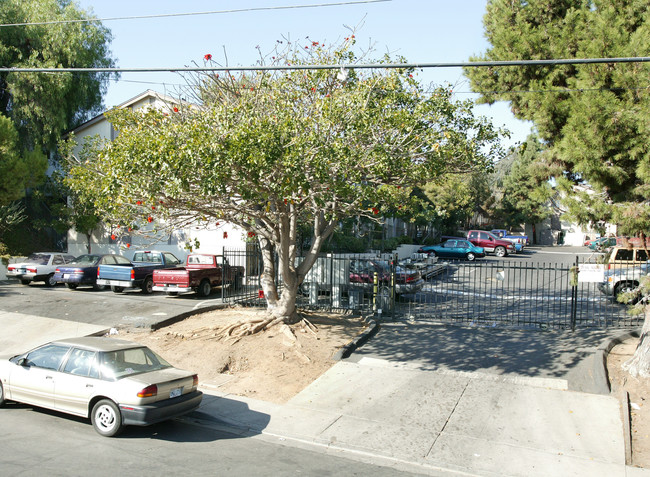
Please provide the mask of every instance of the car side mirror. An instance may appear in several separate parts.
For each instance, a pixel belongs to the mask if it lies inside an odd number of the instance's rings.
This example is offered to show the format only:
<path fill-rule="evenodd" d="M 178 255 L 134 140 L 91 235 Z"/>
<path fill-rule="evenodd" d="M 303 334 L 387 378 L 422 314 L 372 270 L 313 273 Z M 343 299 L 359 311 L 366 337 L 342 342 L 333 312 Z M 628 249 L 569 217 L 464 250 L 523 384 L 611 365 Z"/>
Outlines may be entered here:
<path fill-rule="evenodd" d="M 24 357 L 19 360 L 18 360 L 17 364 L 22 367 L 30 367 L 29 363 L 27 359 L 27 358 Z"/>

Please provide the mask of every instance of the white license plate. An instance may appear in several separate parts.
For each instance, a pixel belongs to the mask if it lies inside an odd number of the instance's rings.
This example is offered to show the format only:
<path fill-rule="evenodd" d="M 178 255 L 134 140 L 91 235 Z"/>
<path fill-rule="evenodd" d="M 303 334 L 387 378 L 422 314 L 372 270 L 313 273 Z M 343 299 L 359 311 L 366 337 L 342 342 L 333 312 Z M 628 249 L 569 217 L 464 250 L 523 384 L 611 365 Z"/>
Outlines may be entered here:
<path fill-rule="evenodd" d="M 63 274 L 63 278 L 66 279 L 70 278 L 70 274 Z"/>
<path fill-rule="evenodd" d="M 174 398 L 180 396 L 182 393 L 182 387 L 178 387 L 180 388 L 175 388 L 170 391 L 170 398 Z"/>

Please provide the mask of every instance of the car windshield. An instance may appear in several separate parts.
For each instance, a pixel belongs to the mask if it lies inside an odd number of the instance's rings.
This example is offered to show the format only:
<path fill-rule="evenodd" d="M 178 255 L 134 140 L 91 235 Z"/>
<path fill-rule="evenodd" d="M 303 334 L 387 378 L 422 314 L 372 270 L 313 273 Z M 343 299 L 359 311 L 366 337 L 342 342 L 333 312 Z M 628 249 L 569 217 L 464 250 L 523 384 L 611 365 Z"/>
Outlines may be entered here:
<path fill-rule="evenodd" d="M 50 255 L 46 254 L 32 254 L 28 256 L 27 262 L 32 263 L 44 265 L 47 265 Z"/>
<path fill-rule="evenodd" d="M 100 358 L 100 371 L 103 379 L 114 381 L 129 376 L 155 371 L 172 367 L 168 362 L 147 347 L 139 347 L 101 353 Z"/>
<path fill-rule="evenodd" d="M 86 254 L 78 257 L 74 259 L 73 263 L 79 265 L 88 265 L 95 264 L 98 260 L 100 257 L 97 255 L 90 255 Z"/>

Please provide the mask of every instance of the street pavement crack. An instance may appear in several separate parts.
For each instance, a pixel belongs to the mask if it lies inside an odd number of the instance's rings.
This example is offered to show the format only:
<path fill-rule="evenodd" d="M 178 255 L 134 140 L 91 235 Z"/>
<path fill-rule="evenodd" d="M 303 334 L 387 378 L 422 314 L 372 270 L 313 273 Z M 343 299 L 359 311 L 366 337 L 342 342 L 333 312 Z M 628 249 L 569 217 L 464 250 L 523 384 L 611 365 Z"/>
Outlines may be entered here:
<path fill-rule="evenodd" d="M 472 380 L 468 380 L 458 398 L 453 408 L 450 412 L 444 424 L 438 434 L 435 438 L 428 451 L 425 457 L 428 457 L 431 453 L 431 452 L 440 436 L 442 435 L 451 418 L 454 414 L 458 405 L 467 389 L 471 381 Z"/>

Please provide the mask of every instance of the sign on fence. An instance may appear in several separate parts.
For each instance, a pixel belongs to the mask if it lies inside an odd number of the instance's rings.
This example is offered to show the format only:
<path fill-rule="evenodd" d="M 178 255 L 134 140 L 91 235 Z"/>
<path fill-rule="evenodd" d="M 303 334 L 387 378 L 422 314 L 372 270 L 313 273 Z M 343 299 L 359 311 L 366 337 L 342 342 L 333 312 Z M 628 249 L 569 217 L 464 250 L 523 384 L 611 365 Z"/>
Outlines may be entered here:
<path fill-rule="evenodd" d="M 578 279 L 579 282 L 602 282 L 604 279 L 605 266 L 601 264 L 579 264 L 579 268 Z"/>

